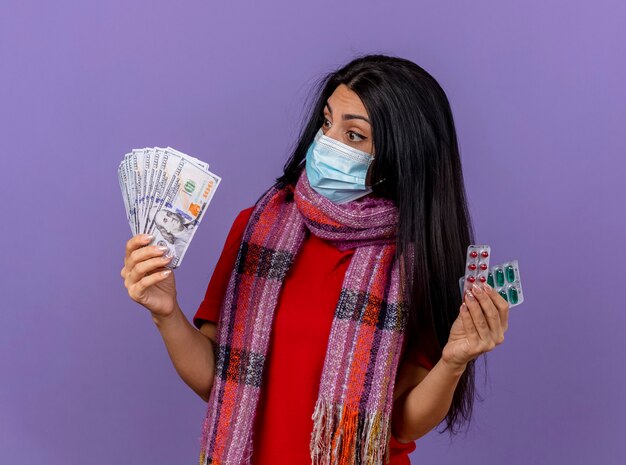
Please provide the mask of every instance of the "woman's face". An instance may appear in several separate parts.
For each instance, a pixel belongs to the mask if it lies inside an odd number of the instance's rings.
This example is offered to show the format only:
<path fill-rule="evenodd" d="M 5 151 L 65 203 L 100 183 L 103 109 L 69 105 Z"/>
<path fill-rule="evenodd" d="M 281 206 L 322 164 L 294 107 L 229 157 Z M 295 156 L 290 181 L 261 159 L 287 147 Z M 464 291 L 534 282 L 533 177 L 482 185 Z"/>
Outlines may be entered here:
<path fill-rule="evenodd" d="M 325 135 L 355 148 L 373 155 L 373 149 L 371 129 L 371 125 L 369 121 L 368 115 L 362 102 L 356 93 L 350 90 L 346 85 L 342 84 L 337 87 L 333 93 L 328 99 L 324 108 L 322 130 Z"/>

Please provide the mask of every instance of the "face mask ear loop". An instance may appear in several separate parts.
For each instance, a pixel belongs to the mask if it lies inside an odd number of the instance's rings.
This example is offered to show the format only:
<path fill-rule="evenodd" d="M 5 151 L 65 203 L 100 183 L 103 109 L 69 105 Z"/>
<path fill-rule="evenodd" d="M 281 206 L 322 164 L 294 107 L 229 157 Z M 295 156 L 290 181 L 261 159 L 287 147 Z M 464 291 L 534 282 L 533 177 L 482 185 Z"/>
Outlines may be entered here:
<path fill-rule="evenodd" d="M 300 162 L 299 161 L 298 167 L 300 167 L 306 163 L 306 154 Z M 312 143 L 316 140 L 317 136 L 317 132 L 316 135 L 311 143 Z M 321 130 L 321 126 L 318 130 L 318 134 Z M 310 147 L 310 144 L 309 145 Z"/>
<path fill-rule="evenodd" d="M 375 158 L 373 157 L 368 169 L 366 176 L 366 183 L 371 177 L 371 173 Z M 375 183 L 368 186 L 370 187 L 370 188 L 379 184 L 386 180 L 386 176 Z"/>
<path fill-rule="evenodd" d="M 369 167 L 368 166 L 368 171 L 366 177 L 366 182 L 371 176 L 371 172 L 374 160 L 373 158 L 372 161 Z M 375 183 L 370 185 L 369 186 L 370 189 L 386 180 L 388 178 L 384 177 Z"/>

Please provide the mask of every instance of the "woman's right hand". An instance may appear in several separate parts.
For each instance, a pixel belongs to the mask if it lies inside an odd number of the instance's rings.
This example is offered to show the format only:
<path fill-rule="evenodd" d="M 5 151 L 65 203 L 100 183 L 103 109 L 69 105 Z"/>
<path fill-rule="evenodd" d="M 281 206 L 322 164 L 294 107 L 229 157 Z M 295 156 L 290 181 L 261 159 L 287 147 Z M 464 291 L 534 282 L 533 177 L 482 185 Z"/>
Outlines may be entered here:
<path fill-rule="evenodd" d="M 177 305 L 174 274 L 171 270 L 164 267 L 173 257 L 163 256 L 167 248 L 154 245 L 147 246 L 153 238 L 149 235 L 141 234 L 133 237 L 126 243 L 126 252 L 124 260 L 124 266 L 120 273 L 124 281 L 125 286 L 131 299 L 139 303 L 148 309 L 154 317 L 165 318 L 173 314 Z"/>

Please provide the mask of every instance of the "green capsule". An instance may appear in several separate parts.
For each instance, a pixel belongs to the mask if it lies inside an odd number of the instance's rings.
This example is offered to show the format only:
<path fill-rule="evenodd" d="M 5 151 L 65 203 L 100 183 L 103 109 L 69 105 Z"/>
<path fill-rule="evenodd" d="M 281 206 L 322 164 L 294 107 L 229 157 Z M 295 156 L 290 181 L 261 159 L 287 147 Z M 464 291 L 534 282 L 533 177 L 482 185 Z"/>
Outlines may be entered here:
<path fill-rule="evenodd" d="M 513 266 L 509 265 L 506 268 L 506 278 L 509 283 L 511 283 L 515 282 L 515 272 Z"/>
<path fill-rule="evenodd" d="M 512 304 L 516 304 L 518 302 L 519 298 L 517 289 L 513 286 L 510 286 L 508 291 L 509 299 L 508 299 Z"/>
<path fill-rule="evenodd" d="M 508 298 L 506 292 L 503 290 L 499 290 L 501 291 L 498 291 L 501 296 L 506 300 L 508 301 Z"/>
<path fill-rule="evenodd" d="M 495 271 L 495 280 L 498 287 L 500 287 L 504 285 L 504 273 L 502 269 L 500 268 L 496 268 Z"/>
<path fill-rule="evenodd" d="M 488 274 L 487 283 L 490 285 L 488 286 L 494 287 L 494 282 L 493 275 L 490 271 Z"/>

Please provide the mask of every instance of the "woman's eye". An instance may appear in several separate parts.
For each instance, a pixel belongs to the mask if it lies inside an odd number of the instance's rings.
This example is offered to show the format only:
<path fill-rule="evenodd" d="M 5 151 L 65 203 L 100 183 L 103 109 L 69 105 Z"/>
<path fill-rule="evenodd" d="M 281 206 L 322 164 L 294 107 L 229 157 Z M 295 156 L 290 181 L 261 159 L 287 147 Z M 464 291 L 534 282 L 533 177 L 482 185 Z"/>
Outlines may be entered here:
<path fill-rule="evenodd" d="M 364 136 L 359 135 L 359 134 L 352 131 L 349 131 L 348 134 L 349 139 L 354 142 L 358 142 L 363 140 L 364 138 Z M 353 136 L 357 137 L 356 138 L 356 139 L 352 137 Z"/>
<path fill-rule="evenodd" d="M 330 121 L 325 117 L 323 117 L 323 125 L 326 127 L 330 127 Z M 329 125 L 326 124 L 329 123 Z"/>

